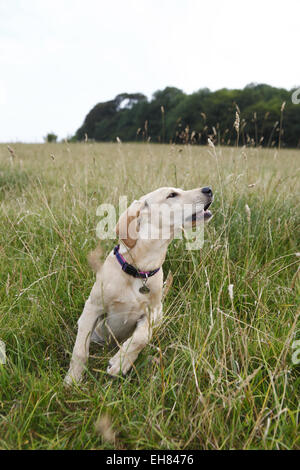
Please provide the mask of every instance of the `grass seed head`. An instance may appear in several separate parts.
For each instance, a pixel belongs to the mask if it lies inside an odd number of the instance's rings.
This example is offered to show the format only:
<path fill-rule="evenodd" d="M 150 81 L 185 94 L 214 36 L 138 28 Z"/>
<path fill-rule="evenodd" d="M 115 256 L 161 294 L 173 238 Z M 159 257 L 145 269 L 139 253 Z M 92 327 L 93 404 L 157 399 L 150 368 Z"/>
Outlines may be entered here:
<path fill-rule="evenodd" d="M 237 133 L 239 133 L 240 123 L 240 116 L 238 112 L 236 112 L 236 116 L 234 124 L 234 127 Z"/>
<path fill-rule="evenodd" d="M 234 285 L 233 284 L 229 284 L 228 289 L 228 291 L 231 302 L 233 302 L 234 297 L 233 290 Z"/>
<path fill-rule="evenodd" d="M 245 206 L 245 209 L 247 217 L 248 223 L 250 223 L 251 217 L 251 210 L 249 206 L 248 205 L 247 203 Z"/>
<path fill-rule="evenodd" d="M 107 414 L 103 414 L 103 415 L 99 417 L 94 426 L 95 428 L 96 433 L 100 435 L 104 440 L 105 441 L 113 444 L 115 441 L 115 433 L 112 427 L 111 417 Z"/>

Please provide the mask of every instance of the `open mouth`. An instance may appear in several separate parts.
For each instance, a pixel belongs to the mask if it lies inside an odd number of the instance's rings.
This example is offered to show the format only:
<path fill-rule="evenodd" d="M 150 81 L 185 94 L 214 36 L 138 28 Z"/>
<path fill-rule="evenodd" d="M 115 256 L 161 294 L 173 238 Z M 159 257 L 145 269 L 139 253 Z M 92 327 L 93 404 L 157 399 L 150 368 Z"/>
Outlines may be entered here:
<path fill-rule="evenodd" d="M 212 203 L 212 201 L 211 201 L 204 206 L 204 210 L 202 210 L 198 212 L 193 213 L 190 220 L 192 220 L 193 223 L 199 221 L 197 220 L 201 220 L 203 217 L 204 221 L 205 221 L 209 220 L 212 216 L 212 215 L 211 211 L 208 210 L 210 206 Z"/>

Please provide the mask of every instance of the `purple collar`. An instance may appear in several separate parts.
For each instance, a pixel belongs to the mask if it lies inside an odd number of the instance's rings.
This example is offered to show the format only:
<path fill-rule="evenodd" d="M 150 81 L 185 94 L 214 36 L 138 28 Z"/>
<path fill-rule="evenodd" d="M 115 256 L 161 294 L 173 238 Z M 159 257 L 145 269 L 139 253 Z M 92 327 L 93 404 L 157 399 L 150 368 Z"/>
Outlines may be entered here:
<path fill-rule="evenodd" d="M 117 260 L 121 266 L 123 271 L 132 276 L 136 278 L 147 279 L 147 278 L 152 276 L 157 273 L 160 269 L 160 268 L 150 271 L 141 271 L 137 270 L 134 266 L 130 265 L 119 252 L 120 246 L 121 245 L 116 245 L 113 251 L 113 252 L 116 257 Z"/>

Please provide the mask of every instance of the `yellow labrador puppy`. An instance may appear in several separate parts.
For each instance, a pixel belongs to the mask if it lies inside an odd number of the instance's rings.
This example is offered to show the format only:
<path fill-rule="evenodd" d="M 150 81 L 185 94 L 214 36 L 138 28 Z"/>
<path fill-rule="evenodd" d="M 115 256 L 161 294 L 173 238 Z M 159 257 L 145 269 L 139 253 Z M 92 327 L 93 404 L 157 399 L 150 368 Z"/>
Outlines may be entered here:
<path fill-rule="evenodd" d="M 110 359 L 107 373 L 115 377 L 120 373 L 126 374 L 132 366 L 139 353 L 147 344 L 151 338 L 153 328 L 162 320 L 163 273 L 162 269 L 168 246 L 178 231 L 194 226 L 201 220 L 205 221 L 211 219 L 211 213 L 208 209 L 214 197 L 210 187 L 199 188 L 187 191 L 175 188 L 164 187 L 152 192 L 133 202 L 126 212 L 121 215 L 115 231 L 121 242 L 108 256 L 102 266 L 97 266 L 96 280 L 78 323 L 78 331 L 70 365 L 65 381 L 68 385 L 81 380 L 88 357 L 91 340 L 100 344 L 113 341 L 118 347 L 118 352 Z"/>

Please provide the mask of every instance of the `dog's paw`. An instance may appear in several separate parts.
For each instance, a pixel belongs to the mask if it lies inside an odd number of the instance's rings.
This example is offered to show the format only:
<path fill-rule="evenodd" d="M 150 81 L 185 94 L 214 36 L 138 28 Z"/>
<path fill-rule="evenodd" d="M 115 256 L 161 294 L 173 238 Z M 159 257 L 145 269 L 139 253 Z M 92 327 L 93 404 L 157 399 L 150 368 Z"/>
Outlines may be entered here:
<path fill-rule="evenodd" d="M 112 376 L 114 377 L 118 376 L 122 374 L 124 375 L 129 371 L 132 366 L 132 363 L 128 359 L 126 356 L 121 359 L 119 354 L 118 354 L 112 358 L 109 362 L 109 365 L 107 369 L 107 373 Z"/>
<path fill-rule="evenodd" d="M 67 387 L 71 387 L 72 385 L 79 384 L 82 380 L 82 373 L 78 371 L 77 373 L 74 371 L 69 370 L 67 374 L 64 379 L 64 386 Z"/>
<path fill-rule="evenodd" d="M 67 374 L 64 379 L 63 384 L 66 388 L 67 388 L 71 387 L 74 382 L 74 380 L 72 376 L 68 374 Z"/>
<path fill-rule="evenodd" d="M 115 377 L 120 375 L 121 373 L 122 375 L 121 365 L 119 360 L 115 360 L 117 361 L 110 360 L 107 369 L 107 373 L 112 376 Z"/>

